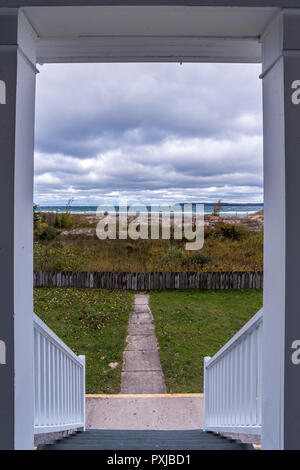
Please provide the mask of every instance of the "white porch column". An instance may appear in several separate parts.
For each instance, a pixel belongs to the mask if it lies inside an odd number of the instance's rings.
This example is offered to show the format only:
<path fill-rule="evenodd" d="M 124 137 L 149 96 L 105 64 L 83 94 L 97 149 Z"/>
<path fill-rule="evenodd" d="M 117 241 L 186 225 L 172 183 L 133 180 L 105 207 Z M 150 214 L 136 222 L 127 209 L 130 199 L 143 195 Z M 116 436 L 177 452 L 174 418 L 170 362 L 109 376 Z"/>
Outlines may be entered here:
<path fill-rule="evenodd" d="M 0 8 L 0 198 L 1 204 L 0 225 L 0 341 L 5 352 L 0 359 L 0 449 L 33 449 L 33 394 L 34 390 L 33 367 L 33 278 L 32 257 L 33 235 L 32 231 L 34 123 L 35 91 L 35 35 L 23 14 L 16 10 Z"/>
<path fill-rule="evenodd" d="M 300 310 L 300 10 L 283 10 L 269 27 L 263 39 L 263 101 L 264 123 L 264 159 L 265 213 L 264 290 L 263 377 L 263 399 L 262 404 L 263 432 L 262 441 L 264 449 L 300 449 L 300 352 Z"/>

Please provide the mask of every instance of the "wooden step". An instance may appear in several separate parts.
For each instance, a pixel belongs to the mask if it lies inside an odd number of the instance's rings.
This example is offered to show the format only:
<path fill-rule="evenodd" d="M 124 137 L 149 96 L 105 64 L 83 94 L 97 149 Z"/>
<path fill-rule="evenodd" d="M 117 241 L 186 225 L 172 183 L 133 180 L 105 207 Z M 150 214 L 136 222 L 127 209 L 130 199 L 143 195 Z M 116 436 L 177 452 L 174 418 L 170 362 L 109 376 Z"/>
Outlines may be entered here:
<path fill-rule="evenodd" d="M 240 441 L 228 438 L 212 433 L 207 433 L 201 430 L 181 431 L 152 431 L 142 430 L 138 431 L 110 430 L 91 430 L 84 432 L 76 433 L 47 445 L 40 445 L 37 450 L 157 450 L 241 450 L 253 450 L 252 445 L 244 444 Z"/>

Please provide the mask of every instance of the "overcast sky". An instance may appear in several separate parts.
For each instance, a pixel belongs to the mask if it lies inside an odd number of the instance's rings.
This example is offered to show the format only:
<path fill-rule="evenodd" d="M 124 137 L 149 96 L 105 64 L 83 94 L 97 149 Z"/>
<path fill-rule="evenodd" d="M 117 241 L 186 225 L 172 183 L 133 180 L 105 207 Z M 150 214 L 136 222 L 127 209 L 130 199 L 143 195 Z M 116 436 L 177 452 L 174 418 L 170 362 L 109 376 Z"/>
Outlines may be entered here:
<path fill-rule="evenodd" d="M 64 204 L 69 198 L 74 197 L 74 204 L 94 204 L 117 201 L 119 195 L 129 201 L 155 202 L 213 202 L 219 199 L 225 202 L 262 202 L 262 126 L 260 65 L 202 64 L 66 64 L 41 66 L 37 82 L 36 136 L 35 161 L 35 202 L 39 204 Z"/>

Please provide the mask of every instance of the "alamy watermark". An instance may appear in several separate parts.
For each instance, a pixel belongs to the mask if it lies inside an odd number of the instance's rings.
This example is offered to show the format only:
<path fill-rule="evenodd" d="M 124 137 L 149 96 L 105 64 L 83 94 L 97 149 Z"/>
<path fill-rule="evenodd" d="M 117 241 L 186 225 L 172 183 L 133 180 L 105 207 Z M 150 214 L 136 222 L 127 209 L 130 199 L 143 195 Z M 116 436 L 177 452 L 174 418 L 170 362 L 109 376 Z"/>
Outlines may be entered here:
<path fill-rule="evenodd" d="M 143 205 L 134 205 L 128 206 L 123 200 L 118 206 L 99 206 L 96 213 L 98 217 L 101 217 L 97 225 L 96 231 L 97 235 L 100 240 L 111 239 L 153 239 L 151 240 L 165 239 L 186 240 L 185 250 L 199 250 L 203 247 L 204 239 L 204 204 L 196 204 L 154 205 L 149 206 Z"/>

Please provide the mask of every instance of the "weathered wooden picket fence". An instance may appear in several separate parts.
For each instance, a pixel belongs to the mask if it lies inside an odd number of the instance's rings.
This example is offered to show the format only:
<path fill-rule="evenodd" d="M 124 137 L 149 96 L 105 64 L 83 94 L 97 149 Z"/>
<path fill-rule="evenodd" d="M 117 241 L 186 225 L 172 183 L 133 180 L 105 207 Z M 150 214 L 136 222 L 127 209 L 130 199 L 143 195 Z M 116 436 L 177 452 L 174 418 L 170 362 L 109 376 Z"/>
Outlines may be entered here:
<path fill-rule="evenodd" d="M 263 272 L 156 272 L 147 273 L 105 272 L 53 272 L 39 271 L 34 273 L 34 287 L 66 287 L 89 288 L 123 289 L 132 290 L 154 290 L 177 289 L 197 289 L 201 290 L 230 289 L 261 289 L 263 286 Z"/>

